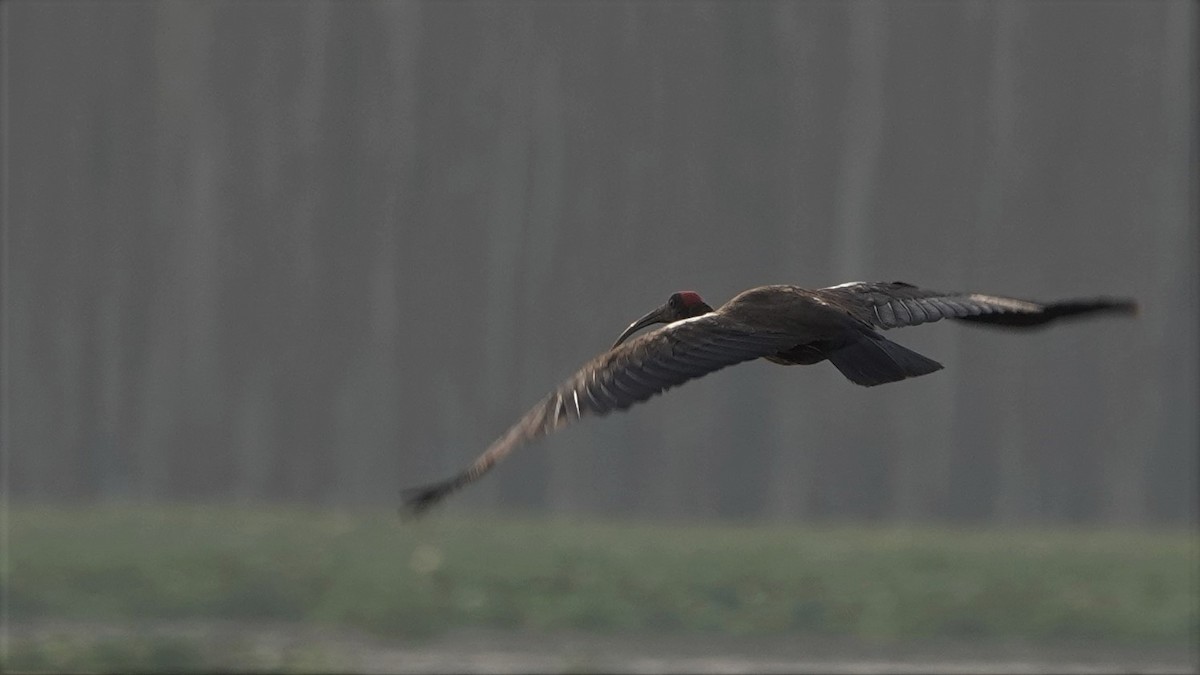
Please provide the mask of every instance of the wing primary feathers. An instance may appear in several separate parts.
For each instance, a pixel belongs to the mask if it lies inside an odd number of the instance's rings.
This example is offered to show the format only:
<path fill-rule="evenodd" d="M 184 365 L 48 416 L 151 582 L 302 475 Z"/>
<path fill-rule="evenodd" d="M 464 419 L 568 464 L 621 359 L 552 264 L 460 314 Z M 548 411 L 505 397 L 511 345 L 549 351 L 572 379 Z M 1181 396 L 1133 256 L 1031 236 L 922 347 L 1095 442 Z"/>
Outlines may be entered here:
<path fill-rule="evenodd" d="M 593 383 L 596 389 L 603 400 L 604 407 L 599 410 L 606 411 L 617 407 L 619 398 L 614 395 L 605 384 L 603 380 L 593 379 Z"/>
<path fill-rule="evenodd" d="M 584 392 L 587 397 L 592 403 L 592 410 L 597 411 L 605 410 L 611 407 L 611 403 L 606 401 L 601 401 L 596 398 L 596 394 L 595 392 L 598 387 L 593 382 L 593 385 L 584 388 Z"/>
<path fill-rule="evenodd" d="M 978 307 L 961 303 L 949 298 L 946 298 L 941 301 L 950 308 L 951 312 L 950 316 L 966 316 L 980 313 Z"/>
<path fill-rule="evenodd" d="M 876 327 L 885 329 L 919 324 L 950 318 L 990 326 L 1021 328 L 1041 326 L 1059 319 L 1099 312 L 1128 313 L 1136 311 L 1136 303 L 1129 299 L 1106 298 L 1074 299 L 1044 303 L 1009 297 L 977 293 L 942 292 L 923 289 L 900 282 L 883 283 L 859 282 L 817 290 L 813 292 L 823 303 L 841 308 L 860 320 Z"/>
<path fill-rule="evenodd" d="M 1138 306 L 1133 300 L 1117 298 L 1093 298 L 1051 302 L 1040 306 L 1040 311 L 1033 313 L 1000 313 L 972 316 L 956 317 L 965 322 L 990 327 L 1013 329 L 1029 329 L 1043 327 L 1053 322 L 1064 319 L 1072 319 L 1086 315 L 1099 313 L 1136 314 Z"/>

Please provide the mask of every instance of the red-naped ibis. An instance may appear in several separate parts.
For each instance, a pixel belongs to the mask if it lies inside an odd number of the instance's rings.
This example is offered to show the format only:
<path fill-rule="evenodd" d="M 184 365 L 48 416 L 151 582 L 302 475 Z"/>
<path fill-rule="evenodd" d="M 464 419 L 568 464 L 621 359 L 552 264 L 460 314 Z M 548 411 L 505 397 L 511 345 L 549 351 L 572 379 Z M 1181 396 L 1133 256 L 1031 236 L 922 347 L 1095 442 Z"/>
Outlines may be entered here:
<path fill-rule="evenodd" d="M 587 415 L 601 416 L 624 409 L 684 382 L 741 362 L 761 358 L 785 365 L 811 365 L 827 359 L 854 384 L 872 386 L 928 374 L 943 368 L 941 364 L 884 338 L 877 330 L 911 326 L 948 318 L 986 325 L 1023 329 L 1042 326 L 1063 318 L 1101 312 L 1134 313 L 1137 307 L 1132 300 L 1100 297 L 1043 303 L 978 293 L 950 293 L 925 290 L 903 282 L 881 283 L 855 282 L 814 290 L 788 285 L 770 285 L 746 290 L 714 311 L 693 291 L 673 293 L 665 304 L 631 324 L 609 350 L 590 361 L 541 400 L 460 473 L 449 479 L 404 491 L 404 511 L 409 515 L 420 514 L 450 493 L 477 480 L 517 447 Z M 662 323 L 668 325 L 629 340 L 641 328 Z"/>

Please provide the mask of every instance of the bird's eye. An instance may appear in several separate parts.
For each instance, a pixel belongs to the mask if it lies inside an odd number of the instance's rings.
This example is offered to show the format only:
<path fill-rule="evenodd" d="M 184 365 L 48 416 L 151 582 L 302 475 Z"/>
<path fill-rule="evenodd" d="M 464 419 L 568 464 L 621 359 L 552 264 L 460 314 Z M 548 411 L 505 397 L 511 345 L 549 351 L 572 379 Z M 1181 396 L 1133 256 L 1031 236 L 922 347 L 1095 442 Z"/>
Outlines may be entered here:
<path fill-rule="evenodd" d="M 674 308 L 678 308 L 680 304 L 681 300 L 680 296 L 677 294 L 673 294 L 669 299 L 669 305 Z"/>

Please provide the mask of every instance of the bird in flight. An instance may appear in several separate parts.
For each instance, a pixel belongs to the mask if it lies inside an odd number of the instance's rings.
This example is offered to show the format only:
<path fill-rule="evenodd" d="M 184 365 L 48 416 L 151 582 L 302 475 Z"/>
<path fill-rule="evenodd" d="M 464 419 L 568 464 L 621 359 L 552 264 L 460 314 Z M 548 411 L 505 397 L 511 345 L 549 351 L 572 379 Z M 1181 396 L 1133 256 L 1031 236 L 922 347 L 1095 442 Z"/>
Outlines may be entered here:
<path fill-rule="evenodd" d="M 1019 329 L 1037 328 L 1061 319 L 1095 313 L 1134 313 L 1137 306 L 1133 300 L 1103 297 L 1042 303 L 987 294 L 936 292 L 904 283 L 855 282 L 814 290 L 788 285 L 769 285 L 746 290 L 714 311 L 695 291 L 674 292 L 665 304 L 632 323 L 609 350 L 595 357 L 541 400 L 463 470 L 448 479 L 403 491 L 404 513 L 415 517 L 449 494 L 479 479 L 514 449 L 588 415 L 601 416 L 624 409 L 685 382 L 738 363 L 760 358 L 784 365 L 810 365 L 827 360 L 855 385 L 874 386 L 932 373 L 944 366 L 883 337 L 878 331 L 948 319 L 996 327 Z M 655 324 L 668 325 L 632 338 L 639 330 Z"/>

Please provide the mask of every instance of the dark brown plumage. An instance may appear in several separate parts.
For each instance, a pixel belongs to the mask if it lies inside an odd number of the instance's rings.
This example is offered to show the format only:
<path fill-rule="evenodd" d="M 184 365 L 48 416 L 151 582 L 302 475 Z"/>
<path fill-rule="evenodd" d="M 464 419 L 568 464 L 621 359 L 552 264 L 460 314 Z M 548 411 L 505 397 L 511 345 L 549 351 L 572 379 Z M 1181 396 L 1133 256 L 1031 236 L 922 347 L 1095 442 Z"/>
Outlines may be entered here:
<path fill-rule="evenodd" d="M 884 338 L 877 330 L 916 325 L 948 318 L 985 325 L 1021 329 L 1042 326 L 1062 318 L 1100 312 L 1133 313 L 1137 306 L 1132 300 L 1101 298 L 1042 303 L 991 295 L 927 291 L 902 282 L 882 283 L 857 282 L 815 290 L 785 285 L 764 286 L 745 291 L 714 311 L 694 292 L 674 293 L 665 304 L 628 326 L 610 350 L 594 358 L 540 401 L 462 472 L 446 480 L 404 492 L 404 510 L 411 515 L 419 514 L 452 492 L 474 482 L 520 445 L 547 434 L 585 415 L 601 416 L 624 409 L 684 382 L 741 362 L 761 358 L 785 365 L 810 365 L 827 359 L 852 382 L 867 387 L 935 372 L 943 365 Z M 669 325 L 628 340 L 639 329 L 659 323 Z"/>

